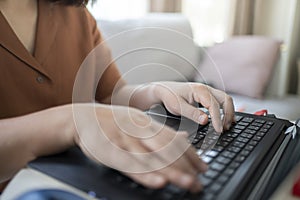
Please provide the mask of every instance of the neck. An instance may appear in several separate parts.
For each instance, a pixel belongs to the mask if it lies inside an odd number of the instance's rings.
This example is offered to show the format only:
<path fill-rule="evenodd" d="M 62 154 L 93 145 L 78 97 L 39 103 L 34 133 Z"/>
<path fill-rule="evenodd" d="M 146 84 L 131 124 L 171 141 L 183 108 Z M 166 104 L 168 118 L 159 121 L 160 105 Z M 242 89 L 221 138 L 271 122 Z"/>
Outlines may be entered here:
<path fill-rule="evenodd" d="M 21 9 L 25 9 L 30 8 L 34 5 L 35 5 L 35 4 L 37 0 L 0 0 L 0 11 L 14 9 L 14 10 L 19 9 L 17 10 Z"/>

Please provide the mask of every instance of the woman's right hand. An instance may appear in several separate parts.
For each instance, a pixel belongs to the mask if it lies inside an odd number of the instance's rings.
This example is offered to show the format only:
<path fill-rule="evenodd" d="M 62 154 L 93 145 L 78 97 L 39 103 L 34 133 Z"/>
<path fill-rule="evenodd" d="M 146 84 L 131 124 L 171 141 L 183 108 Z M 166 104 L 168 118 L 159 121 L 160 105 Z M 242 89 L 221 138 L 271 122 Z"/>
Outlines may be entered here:
<path fill-rule="evenodd" d="M 88 104 L 73 104 L 73 113 L 77 130 L 76 142 L 87 156 L 94 160 L 107 166 L 118 170 L 125 174 L 137 182 L 147 187 L 154 188 L 160 188 L 169 183 L 173 184 L 196 193 L 202 189 L 201 183 L 199 183 L 198 174 L 205 171 L 207 167 L 205 163 L 201 161 L 194 148 L 190 146 L 184 133 L 177 132 L 159 123 L 154 121 L 148 116 L 142 112 L 136 109 L 128 107 L 94 104 L 95 106 Z"/>

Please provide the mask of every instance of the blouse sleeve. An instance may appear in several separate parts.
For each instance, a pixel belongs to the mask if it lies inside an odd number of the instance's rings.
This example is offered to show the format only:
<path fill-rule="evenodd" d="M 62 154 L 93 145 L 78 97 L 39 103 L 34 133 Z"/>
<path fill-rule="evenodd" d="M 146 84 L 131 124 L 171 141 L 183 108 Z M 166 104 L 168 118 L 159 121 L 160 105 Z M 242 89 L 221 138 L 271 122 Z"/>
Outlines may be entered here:
<path fill-rule="evenodd" d="M 89 13 L 88 14 L 89 18 L 91 27 L 92 35 L 94 43 L 94 49 L 96 52 L 98 58 L 96 59 L 108 60 L 109 63 L 106 69 L 100 69 L 101 72 L 102 70 L 100 81 L 99 79 L 98 85 L 96 91 L 96 95 L 95 97 L 97 101 L 101 102 L 105 99 L 110 97 L 115 89 L 125 84 L 125 82 L 122 78 L 120 73 L 115 63 L 112 59 L 111 53 L 110 50 L 105 43 L 105 42 L 98 28 L 97 23 L 93 16 Z M 102 64 L 101 67 L 103 67 Z M 105 58 L 102 57 L 104 56 Z"/>

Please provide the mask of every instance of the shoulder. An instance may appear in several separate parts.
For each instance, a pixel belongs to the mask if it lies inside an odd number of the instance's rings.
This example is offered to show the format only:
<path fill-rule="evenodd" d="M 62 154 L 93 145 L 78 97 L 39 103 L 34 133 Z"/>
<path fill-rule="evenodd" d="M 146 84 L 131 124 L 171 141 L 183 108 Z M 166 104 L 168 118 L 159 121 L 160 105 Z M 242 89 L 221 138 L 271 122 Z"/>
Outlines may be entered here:
<path fill-rule="evenodd" d="M 98 30 L 97 23 L 93 16 L 91 14 L 86 7 L 80 6 L 81 7 L 72 6 L 68 6 L 50 3 L 49 4 L 48 6 L 50 10 L 51 9 L 52 16 L 52 20 L 55 20 L 58 25 L 60 29 L 68 30 L 68 32 L 76 34 L 77 37 L 84 37 L 86 41 L 86 39 L 90 38 L 92 39 L 94 44 L 98 43 L 100 40 L 100 34 Z"/>

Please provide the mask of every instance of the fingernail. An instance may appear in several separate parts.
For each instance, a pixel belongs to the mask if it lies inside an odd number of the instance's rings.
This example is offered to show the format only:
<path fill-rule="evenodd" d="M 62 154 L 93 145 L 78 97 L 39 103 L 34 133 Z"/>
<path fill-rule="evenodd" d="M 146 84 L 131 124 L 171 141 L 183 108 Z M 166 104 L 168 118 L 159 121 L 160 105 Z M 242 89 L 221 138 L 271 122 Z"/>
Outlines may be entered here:
<path fill-rule="evenodd" d="M 191 183 L 192 179 L 192 177 L 188 175 L 183 175 L 182 177 L 181 175 L 180 182 L 184 185 L 189 185 Z"/>
<path fill-rule="evenodd" d="M 152 177 L 152 181 L 156 184 L 154 185 L 159 185 L 164 183 L 165 179 L 161 176 L 157 175 L 155 175 Z"/>
<path fill-rule="evenodd" d="M 223 126 L 220 124 L 216 126 L 218 127 L 214 130 L 218 133 L 222 133 L 223 131 Z"/>
<path fill-rule="evenodd" d="M 228 123 L 226 126 L 226 130 L 229 130 L 231 126 L 231 123 Z"/>
<path fill-rule="evenodd" d="M 200 125 L 201 124 L 204 124 L 206 120 L 206 116 L 204 115 L 200 115 L 198 120 L 199 120 Z"/>

